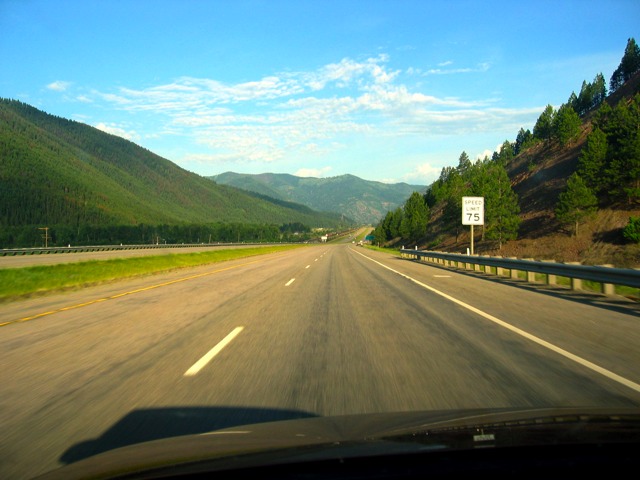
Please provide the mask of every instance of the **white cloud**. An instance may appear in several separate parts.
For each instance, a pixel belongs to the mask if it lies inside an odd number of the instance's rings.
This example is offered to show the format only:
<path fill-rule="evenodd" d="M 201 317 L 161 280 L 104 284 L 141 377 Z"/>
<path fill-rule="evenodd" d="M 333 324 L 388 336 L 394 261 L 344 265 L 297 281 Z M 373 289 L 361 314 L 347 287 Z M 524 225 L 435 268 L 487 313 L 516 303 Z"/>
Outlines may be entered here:
<path fill-rule="evenodd" d="M 50 90 L 61 92 L 66 91 L 71 84 L 70 82 L 62 81 L 56 81 L 47 85 L 46 88 Z"/>
<path fill-rule="evenodd" d="M 485 62 L 486 63 L 481 63 L 474 67 L 458 68 L 445 69 L 439 68 L 431 69 L 425 72 L 425 75 L 443 75 L 448 74 L 471 73 L 479 73 L 488 71 L 490 67 L 490 64 Z M 443 64 L 439 64 L 439 66 L 448 66 L 452 64 L 452 62 L 444 62 Z"/>
<path fill-rule="evenodd" d="M 436 167 L 428 163 L 421 163 L 423 164 L 416 165 L 413 171 L 407 174 L 402 177 L 403 181 L 407 183 L 414 184 L 429 185 L 439 177 L 442 169 L 442 167 Z"/>
<path fill-rule="evenodd" d="M 127 131 L 124 129 L 113 124 L 108 125 L 102 122 L 95 125 L 95 129 L 96 128 L 104 132 L 124 138 L 128 140 L 135 140 L 139 139 L 139 135 L 133 130 Z"/>
<path fill-rule="evenodd" d="M 486 149 L 480 153 L 477 154 L 475 158 L 475 160 L 483 160 L 488 157 L 488 158 L 492 158 L 494 151 L 496 151 L 497 150 L 492 151 L 488 149 Z"/>
<path fill-rule="evenodd" d="M 543 109 L 501 109 L 499 98 L 465 99 L 435 96 L 420 86 L 400 83 L 399 71 L 389 68 L 390 58 L 384 54 L 364 60 L 345 59 L 308 72 L 282 72 L 245 82 L 229 83 L 207 78 L 181 77 L 167 83 L 145 88 L 121 88 L 107 92 L 90 92 L 83 96 L 83 101 L 93 100 L 99 107 L 101 103 L 137 116 L 136 125 L 144 121 L 148 127 L 142 137 L 162 139 L 166 135 L 177 135 L 195 142 L 195 153 L 184 150 L 182 161 L 204 162 L 248 162 L 269 163 L 302 159 L 317 161 L 341 150 L 385 138 L 407 137 L 415 144 L 436 138 L 462 138 L 471 134 L 508 130 L 515 133 L 524 124 L 532 123 Z M 129 139 L 138 138 L 138 134 L 114 124 L 102 123 L 98 128 Z M 415 168 L 408 178 L 431 178 L 434 174 L 427 164 Z M 300 171 L 309 175 L 318 175 L 324 172 L 305 168 Z M 447 61 L 438 65 L 443 73 L 453 62 Z M 489 68 L 488 64 L 480 64 L 475 71 Z"/>
<path fill-rule="evenodd" d="M 295 176 L 304 177 L 323 177 L 333 169 L 329 166 L 326 166 L 318 169 L 310 168 L 304 168 L 300 169 L 294 173 Z"/>
<path fill-rule="evenodd" d="M 303 75 L 306 79 L 305 83 L 314 91 L 321 90 L 325 88 L 328 84 L 334 84 L 339 87 L 344 88 L 368 75 L 373 79 L 375 83 L 387 83 L 391 81 L 398 75 L 399 71 L 390 72 L 380 65 L 388 62 L 389 56 L 382 54 L 377 57 L 370 58 L 363 62 L 358 62 L 351 59 L 345 58 L 341 62 L 327 65 L 315 72 Z"/>

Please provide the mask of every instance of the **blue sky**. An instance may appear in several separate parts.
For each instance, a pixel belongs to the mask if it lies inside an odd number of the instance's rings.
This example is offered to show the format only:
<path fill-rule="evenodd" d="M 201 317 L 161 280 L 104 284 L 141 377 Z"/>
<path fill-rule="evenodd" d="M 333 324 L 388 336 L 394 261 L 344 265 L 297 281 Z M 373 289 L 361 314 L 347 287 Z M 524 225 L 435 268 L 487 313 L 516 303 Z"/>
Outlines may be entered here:
<path fill-rule="evenodd" d="M 640 40 L 640 0 L 512 1 L 240 0 L 0 0 L 0 97 L 20 100 L 54 115 L 79 121 L 128 139 L 199 175 L 208 176 L 230 171 L 245 173 L 271 172 L 320 177 L 352 174 L 368 180 L 429 185 L 446 165 L 456 165 L 463 150 L 473 158 L 492 154 L 504 140 L 514 141 L 520 127 L 531 129 L 547 103 L 557 107 L 601 72 L 607 81 L 619 64 L 629 37 Z"/>

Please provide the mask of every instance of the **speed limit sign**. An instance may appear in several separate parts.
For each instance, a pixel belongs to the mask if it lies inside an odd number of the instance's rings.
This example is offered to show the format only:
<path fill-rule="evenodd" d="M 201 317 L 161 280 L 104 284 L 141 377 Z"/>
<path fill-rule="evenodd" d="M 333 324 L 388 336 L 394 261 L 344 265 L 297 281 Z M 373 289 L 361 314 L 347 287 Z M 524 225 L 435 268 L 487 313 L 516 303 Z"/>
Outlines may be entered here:
<path fill-rule="evenodd" d="M 462 197 L 462 225 L 484 225 L 484 197 Z"/>

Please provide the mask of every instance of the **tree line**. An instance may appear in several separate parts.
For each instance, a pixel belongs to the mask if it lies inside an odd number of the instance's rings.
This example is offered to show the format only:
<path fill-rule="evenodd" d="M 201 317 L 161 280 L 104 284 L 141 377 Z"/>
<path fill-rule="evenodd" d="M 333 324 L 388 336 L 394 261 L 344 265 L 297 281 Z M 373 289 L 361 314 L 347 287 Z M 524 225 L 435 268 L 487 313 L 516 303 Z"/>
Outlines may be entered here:
<path fill-rule="evenodd" d="M 61 225 L 46 226 L 42 225 L 7 226 L 0 229 L 0 248 L 55 246 L 166 244 L 225 243 L 248 242 L 253 243 L 270 242 L 301 242 L 313 239 L 314 235 L 309 227 L 297 222 L 280 225 L 235 223 L 218 222 L 209 224 L 193 224 L 175 225 L 171 224 L 153 225 L 142 224 L 134 225 L 105 225 L 101 226 L 84 224 L 79 226 Z"/>
<path fill-rule="evenodd" d="M 461 233 L 461 221 L 462 197 L 467 196 L 485 197 L 485 223 L 482 229 L 482 238 L 496 240 L 501 248 L 503 241 L 515 238 L 520 223 L 518 198 L 512 188 L 505 166 L 513 156 L 513 146 L 506 142 L 500 152 L 496 152 L 492 158 L 487 157 L 472 163 L 467 153 L 463 151 L 459 158 L 458 167 L 444 167 L 438 179 L 430 187 L 424 195 L 414 192 L 403 207 L 387 213 L 374 232 L 375 241 L 381 243 L 400 238 L 414 244 L 425 235 L 430 223 L 430 212 L 438 206 L 442 212 L 439 227 L 443 231 L 455 232 L 456 237 Z"/>

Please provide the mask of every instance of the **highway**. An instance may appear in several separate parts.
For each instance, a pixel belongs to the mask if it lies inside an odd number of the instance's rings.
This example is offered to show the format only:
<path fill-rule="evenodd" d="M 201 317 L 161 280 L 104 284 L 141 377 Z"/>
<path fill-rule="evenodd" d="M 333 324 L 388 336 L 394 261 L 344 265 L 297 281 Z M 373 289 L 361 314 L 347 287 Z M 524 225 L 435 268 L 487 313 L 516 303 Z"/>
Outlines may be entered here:
<path fill-rule="evenodd" d="M 151 276 L 0 305 L 0 350 L 2 356 L 0 410 L 0 478 L 25 479 L 103 451 L 141 441 L 265 421 L 358 413 L 486 407 L 613 406 L 640 406 L 640 311 L 637 304 L 622 299 L 603 299 L 598 295 L 550 291 L 421 264 L 349 244 L 325 244 Z"/>

